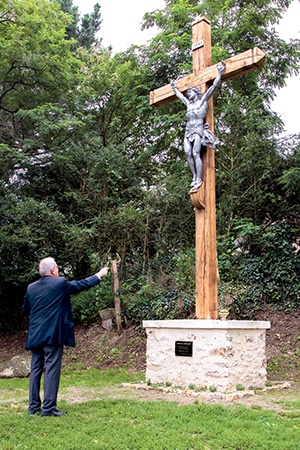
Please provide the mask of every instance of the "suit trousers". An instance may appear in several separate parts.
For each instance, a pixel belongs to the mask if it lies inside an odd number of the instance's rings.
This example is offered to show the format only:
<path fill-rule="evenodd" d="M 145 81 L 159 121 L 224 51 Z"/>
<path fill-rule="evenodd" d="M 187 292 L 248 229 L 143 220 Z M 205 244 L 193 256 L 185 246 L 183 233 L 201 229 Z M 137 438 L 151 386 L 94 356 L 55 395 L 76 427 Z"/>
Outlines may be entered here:
<path fill-rule="evenodd" d="M 48 413 L 53 410 L 56 409 L 61 370 L 61 366 L 63 351 L 63 346 L 46 345 L 48 346 L 38 347 L 31 350 L 32 353 L 30 379 L 29 400 L 29 405 L 28 412 L 32 414 L 42 409 L 42 413 Z M 40 394 L 41 377 L 44 369 L 44 399 L 42 405 Z"/>

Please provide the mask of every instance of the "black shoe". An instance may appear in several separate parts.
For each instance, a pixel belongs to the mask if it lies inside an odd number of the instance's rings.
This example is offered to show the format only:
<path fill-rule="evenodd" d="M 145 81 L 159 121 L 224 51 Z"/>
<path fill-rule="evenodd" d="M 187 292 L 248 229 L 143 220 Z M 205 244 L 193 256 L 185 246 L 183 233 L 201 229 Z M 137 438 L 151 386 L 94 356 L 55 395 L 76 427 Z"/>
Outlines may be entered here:
<path fill-rule="evenodd" d="M 32 411 L 28 411 L 28 414 L 33 415 L 41 413 L 41 409 L 39 409 Z"/>
<path fill-rule="evenodd" d="M 56 417 L 61 416 L 65 414 L 67 414 L 67 412 L 65 411 L 63 411 L 55 409 L 48 412 L 42 412 L 42 414 L 41 414 L 43 417 L 48 416 L 54 416 Z"/>

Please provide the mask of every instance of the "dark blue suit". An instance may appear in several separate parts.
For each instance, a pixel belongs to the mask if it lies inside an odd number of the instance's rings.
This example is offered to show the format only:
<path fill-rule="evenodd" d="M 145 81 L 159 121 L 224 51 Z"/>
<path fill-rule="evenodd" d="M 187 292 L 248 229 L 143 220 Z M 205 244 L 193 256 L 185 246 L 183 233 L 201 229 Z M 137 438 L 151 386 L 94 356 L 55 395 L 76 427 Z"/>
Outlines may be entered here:
<path fill-rule="evenodd" d="M 30 316 L 29 330 L 26 342 L 26 348 L 32 351 L 31 371 L 30 376 L 29 412 L 34 413 L 41 409 L 41 401 L 39 393 L 40 389 L 40 382 L 43 369 L 45 366 L 44 385 L 44 400 L 42 409 L 42 413 L 47 414 L 56 408 L 57 395 L 59 384 L 63 346 L 75 346 L 74 326 L 72 318 L 70 295 L 89 289 L 98 284 L 100 280 L 98 276 L 94 275 L 83 280 L 68 282 L 64 277 L 48 276 L 44 276 L 37 281 L 29 285 L 25 296 L 22 310 L 23 314 Z"/>

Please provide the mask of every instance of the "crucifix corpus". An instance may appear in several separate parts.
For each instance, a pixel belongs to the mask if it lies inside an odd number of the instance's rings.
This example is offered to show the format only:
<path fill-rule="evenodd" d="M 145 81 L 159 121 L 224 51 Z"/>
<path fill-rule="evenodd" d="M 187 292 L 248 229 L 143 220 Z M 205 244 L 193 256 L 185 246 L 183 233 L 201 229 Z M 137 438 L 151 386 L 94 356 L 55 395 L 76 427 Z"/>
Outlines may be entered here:
<path fill-rule="evenodd" d="M 187 107 L 187 126 L 184 141 L 184 147 L 189 165 L 193 174 L 193 180 L 191 185 L 190 198 L 195 208 L 196 238 L 196 319 L 218 319 L 217 278 L 216 222 L 215 167 L 213 129 L 213 107 L 212 94 L 220 82 L 228 80 L 260 68 L 265 63 L 265 54 L 257 47 L 230 58 L 216 65 L 212 65 L 211 46 L 211 30 L 210 21 L 203 16 L 192 24 L 193 74 L 150 92 L 150 105 L 159 106 L 167 104 L 179 98 Z M 187 91 L 187 98 L 183 94 Z M 203 121 L 199 125 L 199 118 Z"/>

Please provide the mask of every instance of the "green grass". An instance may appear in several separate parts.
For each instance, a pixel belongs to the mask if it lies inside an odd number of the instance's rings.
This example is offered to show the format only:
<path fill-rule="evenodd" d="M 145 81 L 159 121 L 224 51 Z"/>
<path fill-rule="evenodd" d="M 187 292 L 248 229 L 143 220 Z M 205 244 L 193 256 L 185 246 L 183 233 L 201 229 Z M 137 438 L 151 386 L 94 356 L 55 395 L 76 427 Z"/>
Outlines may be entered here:
<path fill-rule="evenodd" d="M 128 391 L 123 393 L 123 398 L 110 398 L 105 395 L 98 399 L 100 390 L 119 392 L 121 382 L 134 382 L 142 379 L 142 374 L 128 374 L 122 370 L 113 370 L 102 372 L 93 369 L 82 371 L 68 371 L 63 374 L 60 391 L 61 398 L 70 388 L 87 389 L 96 394 L 93 400 L 76 403 L 60 399 L 57 407 L 68 410 L 68 415 L 58 418 L 27 415 L 27 398 L 28 380 L 0 380 L 0 450 L 17 449 L 46 449 L 82 450 L 86 449 L 117 450 L 210 450 L 229 449 L 242 450 L 246 449 L 261 450 L 300 450 L 300 405 L 299 398 L 287 402 L 288 411 L 278 412 L 263 409 L 196 403 L 188 405 L 180 405 L 174 402 L 134 400 Z"/>

